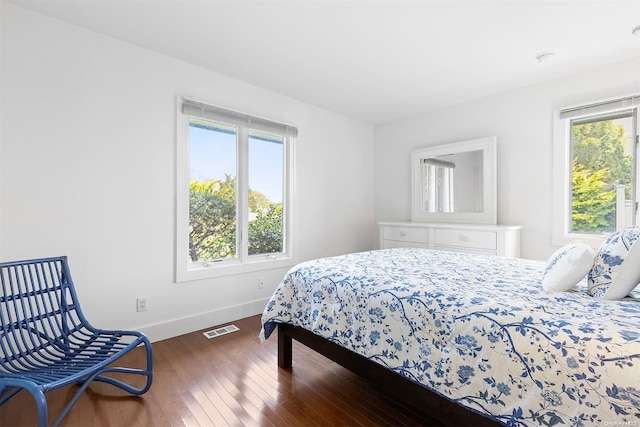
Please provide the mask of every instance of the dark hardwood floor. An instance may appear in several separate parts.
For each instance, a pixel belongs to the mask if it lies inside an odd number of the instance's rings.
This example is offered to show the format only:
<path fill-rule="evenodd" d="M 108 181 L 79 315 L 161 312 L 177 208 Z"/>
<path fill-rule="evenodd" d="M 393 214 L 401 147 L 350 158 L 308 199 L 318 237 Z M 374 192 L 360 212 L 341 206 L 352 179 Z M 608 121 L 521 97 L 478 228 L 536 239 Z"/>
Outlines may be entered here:
<path fill-rule="evenodd" d="M 260 316 L 254 316 L 233 322 L 241 330 L 209 340 L 197 332 L 154 343 L 154 380 L 152 388 L 142 397 L 133 397 L 107 384 L 93 383 L 82 396 L 61 425 L 66 427 L 115 426 L 358 426 L 440 425 L 429 417 L 396 401 L 379 388 L 294 341 L 293 366 L 289 371 L 277 367 L 277 336 L 273 336 L 262 345 L 259 340 Z M 35 403 L 28 392 L 22 391 L 0 408 L 0 426 L 36 426 Z M 53 422 L 75 391 L 75 385 L 47 393 L 49 404 L 49 423 Z M 143 353 L 138 349 L 126 357 L 126 363 L 142 367 Z"/>

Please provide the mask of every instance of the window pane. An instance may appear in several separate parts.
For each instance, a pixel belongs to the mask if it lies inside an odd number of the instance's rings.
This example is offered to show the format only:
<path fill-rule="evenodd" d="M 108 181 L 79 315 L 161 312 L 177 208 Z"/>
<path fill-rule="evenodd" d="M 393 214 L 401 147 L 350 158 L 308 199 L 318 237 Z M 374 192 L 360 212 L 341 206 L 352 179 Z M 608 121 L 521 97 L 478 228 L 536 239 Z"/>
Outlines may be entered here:
<path fill-rule="evenodd" d="M 611 115 L 581 119 L 572 121 L 571 129 L 572 133 L 572 231 L 582 233 L 608 233 L 634 224 L 634 199 L 633 176 L 634 152 L 632 111 Z"/>
<path fill-rule="evenodd" d="M 190 163 L 189 231 L 189 258 L 190 262 L 232 258 L 236 258 L 236 150 L 237 132 L 236 127 L 201 119 L 191 118 L 189 125 Z"/>
<path fill-rule="evenodd" d="M 284 172 L 283 166 L 284 150 L 283 137 L 250 130 L 249 137 L 249 222 L 248 230 L 249 248 L 248 255 L 254 255 L 274 253 L 282 253 L 284 245 L 283 218 Z"/>

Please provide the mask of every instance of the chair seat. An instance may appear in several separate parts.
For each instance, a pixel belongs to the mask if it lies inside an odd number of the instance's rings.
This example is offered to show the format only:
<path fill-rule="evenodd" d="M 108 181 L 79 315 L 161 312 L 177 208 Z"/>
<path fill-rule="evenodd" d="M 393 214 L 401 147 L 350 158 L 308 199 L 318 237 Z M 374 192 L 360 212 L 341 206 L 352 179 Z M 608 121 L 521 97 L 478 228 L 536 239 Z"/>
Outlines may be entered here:
<path fill-rule="evenodd" d="M 131 335 L 121 335 L 121 331 L 114 331 L 112 335 L 104 333 L 89 337 L 84 341 L 74 342 L 72 346 L 65 348 L 58 343 L 54 343 L 41 349 L 37 352 L 24 353 L 13 357 L 12 370 L 0 371 L 0 381 L 10 378 L 28 380 L 38 385 L 45 385 L 47 390 L 53 389 L 76 382 L 85 377 L 95 369 L 97 365 L 105 366 L 115 361 L 128 351 L 127 347 L 133 348 L 142 343 L 141 339 L 135 335 L 135 340 L 123 341 Z"/>

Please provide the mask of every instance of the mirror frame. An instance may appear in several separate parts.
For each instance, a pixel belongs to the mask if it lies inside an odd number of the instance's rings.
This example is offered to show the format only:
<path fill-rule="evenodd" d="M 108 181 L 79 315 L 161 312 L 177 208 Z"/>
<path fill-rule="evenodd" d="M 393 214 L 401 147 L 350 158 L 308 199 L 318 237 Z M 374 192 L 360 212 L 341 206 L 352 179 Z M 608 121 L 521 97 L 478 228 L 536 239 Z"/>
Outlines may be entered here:
<path fill-rule="evenodd" d="M 441 145 L 426 147 L 412 151 L 411 164 L 411 202 L 412 206 L 411 213 L 411 221 L 418 221 L 462 223 L 497 224 L 497 136 L 491 136 L 476 139 Z M 453 212 L 449 213 L 441 212 L 426 212 L 421 208 L 422 202 L 422 186 L 420 172 L 420 161 L 425 158 L 465 152 L 482 150 L 483 164 L 483 212 Z"/>

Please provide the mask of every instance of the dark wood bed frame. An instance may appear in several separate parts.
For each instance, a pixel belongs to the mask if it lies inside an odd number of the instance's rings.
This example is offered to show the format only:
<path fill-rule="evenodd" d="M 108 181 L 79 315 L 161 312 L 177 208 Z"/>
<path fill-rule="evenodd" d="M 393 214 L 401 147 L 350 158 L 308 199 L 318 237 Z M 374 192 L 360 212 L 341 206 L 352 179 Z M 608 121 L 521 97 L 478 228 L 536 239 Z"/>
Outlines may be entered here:
<path fill-rule="evenodd" d="M 292 340 L 297 341 L 366 379 L 381 386 L 381 390 L 387 392 L 393 397 L 403 402 L 437 420 L 446 426 L 455 426 L 494 427 L 500 424 L 477 413 L 463 407 L 372 361 L 302 328 L 288 324 L 278 324 L 278 367 L 285 369 L 291 368 L 292 364 L 293 349 Z"/>

